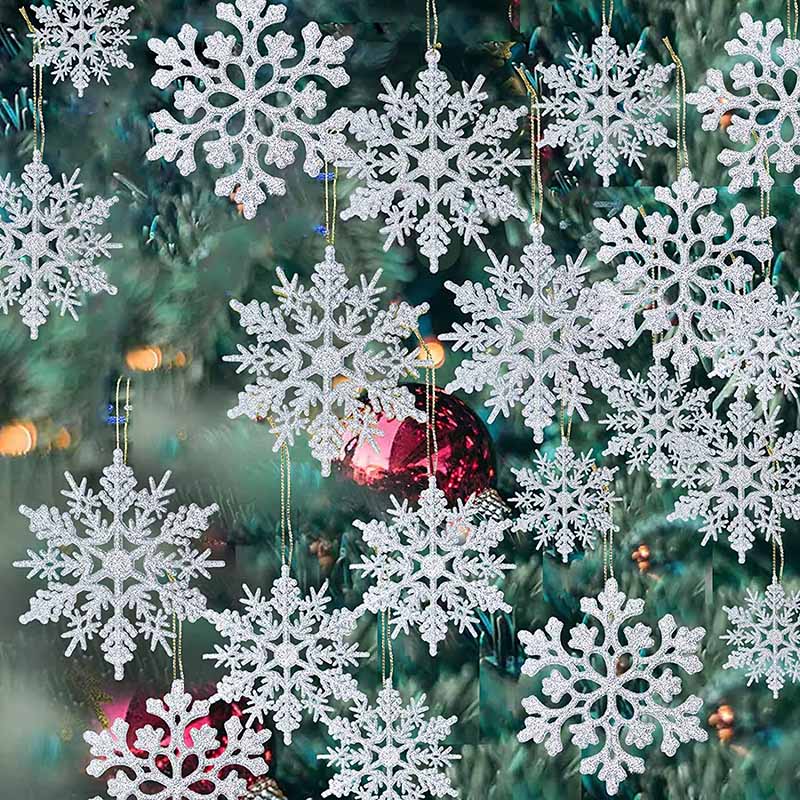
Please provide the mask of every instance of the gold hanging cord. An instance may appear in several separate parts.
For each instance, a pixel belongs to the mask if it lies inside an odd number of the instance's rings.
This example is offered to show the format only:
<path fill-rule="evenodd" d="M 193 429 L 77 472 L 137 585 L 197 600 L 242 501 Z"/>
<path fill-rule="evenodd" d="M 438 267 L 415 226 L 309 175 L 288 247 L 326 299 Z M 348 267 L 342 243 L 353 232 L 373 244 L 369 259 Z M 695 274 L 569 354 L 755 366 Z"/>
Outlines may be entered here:
<path fill-rule="evenodd" d="M 45 126 L 43 112 L 43 69 L 41 65 L 33 66 L 32 88 L 34 109 L 33 120 L 34 152 L 41 156 L 43 155 L 45 140 Z M 40 44 L 37 30 L 32 23 L 25 7 L 20 7 L 19 11 L 31 34 L 33 53 L 33 64 L 39 52 Z"/>

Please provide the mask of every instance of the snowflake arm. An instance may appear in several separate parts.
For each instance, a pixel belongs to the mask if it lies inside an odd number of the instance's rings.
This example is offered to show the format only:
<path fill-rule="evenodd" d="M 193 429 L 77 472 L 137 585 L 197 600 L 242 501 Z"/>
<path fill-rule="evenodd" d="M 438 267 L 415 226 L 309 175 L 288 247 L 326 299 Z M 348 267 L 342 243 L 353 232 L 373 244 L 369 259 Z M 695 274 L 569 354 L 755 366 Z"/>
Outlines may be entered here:
<path fill-rule="evenodd" d="M 395 88 L 385 76 L 381 80 L 385 91 L 377 97 L 384 107 L 383 113 L 361 108 L 352 117 L 349 130 L 360 146 L 348 152 L 338 163 L 349 170 L 348 175 L 362 182 L 350 196 L 350 206 L 340 214 L 343 220 L 357 217 L 363 220 L 385 216 L 386 222 L 380 233 L 385 234 L 384 251 L 416 235 L 420 253 L 427 258 L 432 272 L 438 271 L 439 258 L 446 253 L 454 230 L 466 245 L 473 241 L 483 250 L 482 236 L 487 233 L 486 220 L 525 219 L 526 212 L 507 183 L 527 162 L 520 159 L 518 149 L 510 153 L 502 144 L 516 132 L 519 119 L 527 113 L 524 108 L 510 109 L 504 106 L 484 111 L 482 106 L 488 95 L 482 89 L 485 79 L 480 75 L 470 87 L 465 81 L 460 92 L 452 92 L 448 78 L 438 65 L 440 53 L 433 49 L 426 54 L 427 66 L 419 75 L 413 97 L 400 82 Z"/>
<path fill-rule="evenodd" d="M 665 127 L 657 118 L 668 115 L 673 105 L 668 95 L 661 92 L 669 79 L 674 65 L 655 64 L 642 68 L 644 54 L 641 41 L 622 51 L 605 26 L 593 44 L 591 54 L 570 42 L 567 66 L 555 65 L 537 68 L 542 80 L 549 91 L 541 101 L 542 114 L 547 123 L 539 146 L 559 147 L 567 145 L 570 170 L 591 160 L 606 187 L 610 177 L 616 173 L 621 157 L 631 166 L 642 168 L 644 153 L 642 145 L 675 147 L 675 142 L 668 135 Z"/>
<path fill-rule="evenodd" d="M 78 484 L 68 472 L 66 476 L 70 489 L 61 492 L 69 500 L 66 514 L 45 506 L 33 509 L 21 505 L 20 512 L 28 518 L 31 532 L 46 545 L 41 551 L 28 551 L 28 558 L 13 565 L 30 570 L 27 577 L 46 580 L 46 588 L 38 590 L 30 602 L 30 610 L 19 618 L 23 624 L 33 621 L 44 623 L 66 619 L 67 657 L 79 646 L 84 651 L 89 640 L 100 637 L 105 659 L 114 666 L 117 681 L 124 677 L 124 665 L 132 660 L 138 636 L 172 654 L 168 618 L 174 614 L 181 620 L 195 621 L 205 613 L 205 598 L 193 583 L 196 578 L 209 578 L 209 569 L 223 566 L 223 562 L 210 560 L 210 551 L 198 552 L 193 543 L 208 527 L 209 517 L 218 509 L 215 504 L 202 509 L 194 504 L 166 514 L 167 499 L 175 490 L 166 488 L 169 472 L 158 485 L 151 479 L 149 488 L 138 489 L 132 469 L 123 462 L 122 450 L 115 450 L 113 463 L 104 469 L 99 493 L 88 487 L 85 479 Z"/>
<path fill-rule="evenodd" d="M 183 84 L 174 94 L 174 106 L 186 122 L 164 109 L 151 116 L 157 129 L 154 145 L 147 151 L 147 159 L 175 161 L 181 174 L 188 175 L 196 170 L 195 151 L 201 139 L 206 162 L 218 169 L 241 162 L 235 170 L 216 180 L 215 193 L 220 196 L 231 196 L 242 205 L 244 217 L 251 220 L 268 195 L 285 195 L 285 180 L 269 171 L 270 166 L 282 171 L 294 162 L 298 142 L 305 152 L 304 171 L 313 177 L 321 172 L 324 162 L 339 158 L 346 148 L 343 131 L 351 112 L 340 108 L 325 121 L 314 121 L 326 106 L 326 94 L 313 79 L 318 78 L 338 89 L 350 80 L 341 63 L 353 40 L 349 37 L 322 36 L 317 23 L 309 22 L 302 30 L 304 49 L 299 59 L 293 37 L 280 30 L 276 35 L 265 33 L 266 29 L 285 20 L 285 5 L 268 5 L 266 0 L 236 0 L 235 4 L 217 3 L 217 18 L 237 30 L 239 37 L 216 32 L 204 40 L 203 60 L 197 55 L 197 30 L 185 24 L 176 38 L 148 40 L 159 67 L 151 82 L 161 90 L 173 83 Z M 246 88 L 240 87 L 228 76 L 231 68 L 243 74 Z M 233 101 L 223 107 L 213 100 L 223 94 Z M 269 67 L 269 78 L 261 77 Z"/>
<path fill-rule="evenodd" d="M 692 675 L 703 668 L 697 654 L 706 630 L 678 627 L 670 614 L 659 620 L 660 644 L 657 649 L 649 627 L 641 623 L 623 627 L 623 623 L 643 613 L 644 600 L 627 598 L 611 577 L 597 598 L 582 597 L 580 610 L 597 621 L 592 625 L 582 623 L 571 629 L 567 650 L 562 643 L 563 623 L 551 617 L 544 629 L 531 633 L 524 630 L 518 634 L 528 656 L 521 671 L 531 677 L 550 667 L 550 673 L 543 679 L 541 691 L 548 703 L 533 695 L 522 701 L 528 716 L 518 739 L 543 744 L 550 756 L 562 751 L 561 732 L 566 725 L 577 748 L 593 751 L 581 754 L 581 774 L 597 774 L 610 795 L 615 795 L 628 774 L 644 772 L 644 760 L 629 748 L 642 749 L 653 742 L 656 729 L 661 729 L 661 751 L 672 757 L 681 743 L 708 739 L 697 718 L 703 700 L 693 695 L 677 705 L 671 705 L 682 689 L 681 679 L 672 673 L 672 664 Z"/>
<path fill-rule="evenodd" d="M 307 431 L 313 456 L 321 462 L 323 475 L 329 475 L 331 464 L 340 454 L 346 438 L 353 434 L 377 447 L 379 413 L 389 418 L 424 420 L 424 412 L 416 409 L 411 393 L 398 383 L 406 376 L 416 377 L 426 361 L 418 359 L 418 350 L 403 346 L 417 328 L 419 317 L 428 311 L 428 305 L 411 306 L 404 302 L 394 303 L 384 310 L 376 307 L 384 289 L 378 285 L 380 270 L 368 281 L 362 274 L 360 285 L 351 286 L 343 266 L 337 262 L 334 247 L 328 246 L 323 261 L 315 266 L 310 290 L 300 284 L 297 274 L 290 281 L 280 269 L 276 270 L 280 285 L 272 288 L 279 300 L 276 307 L 254 301 L 246 305 L 234 300 L 230 306 L 240 314 L 240 325 L 257 338 L 255 344 L 239 347 L 239 354 L 226 356 L 223 360 L 238 363 L 237 371 L 255 375 L 256 381 L 239 394 L 239 404 L 228 412 L 231 419 L 244 414 L 252 419 L 271 418 L 276 436 L 275 451 L 285 443 L 291 446 L 300 430 Z"/>
<path fill-rule="evenodd" d="M 374 520 L 367 523 L 357 521 L 353 524 L 362 531 L 365 543 L 375 551 L 350 567 L 376 582 L 364 593 L 364 604 L 371 612 L 391 611 L 392 637 L 416 628 L 434 656 L 451 623 L 461 632 L 477 635 L 477 608 L 490 613 L 500 610 L 510 610 L 500 590 L 490 583 L 514 567 L 493 551 L 502 540 L 510 521 L 479 518 L 473 497 L 448 509 L 445 494 L 431 480 L 420 496 L 418 508 L 412 509 L 409 503 L 392 498 L 391 521 Z"/>
<path fill-rule="evenodd" d="M 165 698 L 149 698 L 146 704 L 147 712 L 164 721 L 164 727 L 144 726 L 137 731 L 133 747 L 145 755 L 140 755 L 128 746 L 129 724 L 122 718 L 115 719 L 111 727 L 98 733 L 91 731 L 84 733 L 92 758 L 87 768 L 88 775 L 99 778 L 110 770 L 117 769 L 107 784 L 108 797 L 120 800 L 135 797 L 181 798 L 208 797 L 214 800 L 238 800 L 247 789 L 247 781 L 239 771 L 258 777 L 268 772 L 264 756 L 265 744 L 271 735 L 269 730 L 243 730 L 241 722 L 236 716 L 225 721 L 225 742 L 219 742 L 215 729 L 206 723 L 196 724 L 209 715 L 211 701 L 194 699 L 184 689 L 183 681 L 175 680 Z"/>

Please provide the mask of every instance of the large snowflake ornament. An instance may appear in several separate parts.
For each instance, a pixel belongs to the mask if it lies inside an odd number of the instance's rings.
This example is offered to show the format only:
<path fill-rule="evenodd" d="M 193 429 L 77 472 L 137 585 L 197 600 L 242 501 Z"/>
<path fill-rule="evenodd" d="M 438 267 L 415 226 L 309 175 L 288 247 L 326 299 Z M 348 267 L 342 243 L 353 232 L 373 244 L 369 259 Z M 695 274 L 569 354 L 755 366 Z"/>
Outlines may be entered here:
<path fill-rule="evenodd" d="M 431 656 L 436 654 L 439 642 L 444 640 L 449 624 L 455 624 L 459 631 L 476 635 L 477 609 L 491 613 L 500 610 L 511 611 L 502 593 L 492 582 L 501 578 L 505 570 L 515 568 L 501 556 L 493 553 L 510 524 L 509 520 L 482 517 L 474 496 L 449 509 L 445 494 L 430 477 L 428 487 L 419 495 L 418 508 L 413 509 L 407 500 L 399 501 L 392 496 L 391 523 L 375 520 L 365 523 L 358 520 L 353 524 L 362 531 L 365 542 L 374 552 L 350 567 L 376 582 L 364 593 L 364 604 L 371 612 L 391 611 L 392 636 L 418 628 L 421 638 L 428 643 Z"/>
<path fill-rule="evenodd" d="M 668 515 L 668 521 L 701 519 L 702 545 L 726 535 L 732 549 L 738 554 L 739 563 L 743 563 L 758 534 L 769 541 L 783 534 L 783 518 L 800 519 L 800 430 L 778 437 L 779 408 L 767 409 L 761 414 L 739 393 L 729 405 L 724 423 L 709 414 L 701 426 L 705 458 L 684 462 L 683 468 L 674 479 L 677 485 L 689 490 L 676 502 L 674 511 Z"/>
<path fill-rule="evenodd" d="M 732 649 L 723 668 L 728 669 L 744 669 L 748 678 L 748 686 L 763 678 L 776 700 L 787 679 L 800 683 L 800 592 L 787 593 L 781 583 L 774 579 L 764 594 L 752 589 L 747 591 L 744 606 L 722 607 L 728 617 L 729 626 L 722 638 Z"/>
<path fill-rule="evenodd" d="M 218 169 L 239 163 L 238 167 L 216 180 L 215 194 L 235 199 L 247 219 L 252 219 L 268 195 L 285 195 L 286 183 L 269 168 L 284 169 L 295 162 L 295 152 L 300 142 L 305 152 L 304 171 L 311 176 L 319 175 L 326 160 L 333 161 L 345 151 L 344 128 L 351 112 L 338 108 L 326 121 L 316 119 L 326 107 L 326 92 L 317 85 L 316 77 L 337 88 L 350 80 L 341 63 L 353 40 L 347 36 L 322 36 L 318 24 L 310 21 L 302 30 L 303 52 L 299 55 L 292 36 L 282 31 L 270 35 L 265 30 L 285 20 L 285 5 L 268 5 L 266 0 L 238 0 L 234 3 L 217 3 L 216 16 L 237 31 L 238 37 L 216 32 L 204 40 L 203 60 L 197 55 L 197 30 L 185 23 L 176 38 L 148 40 L 159 67 L 151 82 L 161 90 L 175 82 L 179 87 L 174 94 L 174 106 L 182 118 L 177 120 L 167 109 L 151 115 L 157 130 L 154 144 L 147 152 L 147 159 L 175 161 L 182 176 L 195 171 L 195 150 L 201 141 L 206 163 Z"/>
<path fill-rule="evenodd" d="M 654 198 L 668 208 L 668 214 L 654 212 L 646 215 L 640 224 L 640 211 L 627 205 L 618 218 L 593 220 L 603 243 L 597 258 L 606 263 L 617 262 L 616 283 L 625 300 L 625 306 L 632 325 L 642 316 L 633 338 L 646 329 L 655 335 L 654 354 L 657 359 L 671 360 L 682 378 L 687 376 L 701 356 L 712 357 L 715 347 L 715 340 L 729 323 L 733 308 L 748 300 L 742 293 L 753 276 L 753 263 L 768 261 L 772 255 L 770 232 L 776 220 L 772 217 L 749 217 L 745 204 L 737 204 L 731 211 L 732 230 L 728 229 L 722 216 L 713 210 L 717 197 L 716 189 L 700 187 L 688 169 L 682 169 L 672 188 L 656 187 Z"/>
<path fill-rule="evenodd" d="M 621 782 L 631 773 L 644 773 L 645 763 L 631 748 L 642 750 L 653 742 L 656 731 L 660 730 L 662 752 L 673 757 L 681 743 L 707 740 L 707 732 L 701 728 L 698 714 L 703 700 L 692 694 L 675 706 L 672 701 L 681 693 L 682 681 L 672 670 L 673 665 L 692 675 L 703 668 L 697 654 L 706 631 L 701 627 L 692 629 L 678 626 L 670 613 L 659 620 L 660 643 L 657 648 L 650 627 L 644 624 L 624 625 L 627 621 L 642 614 L 645 604 L 643 599 L 628 599 L 611 577 L 597 598 L 581 598 L 581 611 L 596 621 L 573 626 L 565 648 L 562 640 L 563 622 L 551 616 L 543 630 L 519 632 L 527 657 L 521 671 L 531 677 L 550 667 L 540 686 L 547 703 L 534 694 L 522 701 L 528 716 L 518 737 L 522 742 L 532 740 L 554 756 L 562 751 L 562 729 L 567 726 L 573 744 L 583 751 L 580 764 L 581 774 L 597 774 L 609 794 L 616 795 Z"/>
<path fill-rule="evenodd" d="M 419 73 L 414 96 L 405 91 L 402 81 L 395 88 L 385 75 L 381 80 L 385 91 L 377 97 L 384 106 L 384 113 L 362 108 L 350 120 L 350 132 L 363 147 L 356 147 L 338 162 L 363 183 L 350 196 L 350 206 L 341 213 L 342 219 L 385 217 L 386 223 L 380 232 L 386 235 L 384 251 L 416 235 L 420 253 L 428 259 L 431 271 L 437 272 L 440 257 L 447 253 L 453 229 L 467 245 L 473 241 L 482 249 L 487 220 L 525 219 L 527 212 L 507 183 L 509 178 L 519 174 L 518 168 L 530 162 L 521 160 L 518 149 L 510 152 L 502 144 L 514 134 L 527 109 L 502 107 L 485 110 L 483 104 L 488 95 L 483 89 L 485 79 L 480 75 L 470 87 L 465 81 L 460 92 L 453 92 L 447 74 L 439 68 L 440 51 L 431 49 L 426 54 L 427 67 Z"/>
<path fill-rule="evenodd" d="M 518 511 L 513 530 L 533 534 L 537 549 L 554 546 L 565 563 L 578 546 L 591 549 L 595 547 L 597 537 L 602 539 L 618 529 L 613 520 L 613 503 L 618 500 L 613 494 L 610 486 L 617 468 L 598 467 L 591 452 L 578 455 L 568 444 L 560 444 L 552 458 L 540 452 L 536 453 L 533 468 L 511 469 L 517 479 L 519 491 L 510 501 Z"/>
<path fill-rule="evenodd" d="M 592 402 L 586 393 L 587 384 L 599 388 L 616 382 L 618 370 L 613 360 L 603 355 L 606 349 L 621 346 L 620 335 L 624 328 L 597 323 L 604 318 L 597 307 L 597 293 L 587 293 L 584 283 L 589 270 L 584 264 L 585 250 L 574 260 L 568 256 L 565 264 L 557 264 L 550 247 L 543 242 L 541 225 L 531 228 L 532 241 L 525 246 L 519 268 L 506 255 L 501 259 L 489 250 L 491 265 L 486 268 L 490 287 L 469 280 L 460 286 L 449 281 L 444 284 L 455 296 L 455 303 L 470 320 L 465 324 L 455 323 L 452 331 L 439 337 L 454 342 L 454 350 L 462 349 L 472 355 L 456 367 L 454 378 L 447 386 L 448 393 L 460 389 L 469 393 L 489 388 L 491 393 L 485 404 L 491 408 L 490 423 L 501 413 L 507 418 L 513 408 L 521 406 L 525 424 L 532 429 L 535 442 L 542 442 L 545 428 L 554 421 L 560 406 L 565 414 L 576 412 L 583 419 L 587 419 L 586 407 Z"/>
<path fill-rule="evenodd" d="M 317 757 L 337 769 L 322 797 L 352 797 L 358 800 L 422 800 L 426 798 L 458 797 L 446 772 L 451 763 L 462 757 L 443 744 L 458 718 L 428 717 L 424 694 L 405 705 L 401 696 L 387 681 L 379 693 L 376 705 L 372 707 L 364 695 L 355 701 L 350 717 L 337 717 L 330 722 L 328 732 L 338 745 Z"/>
<path fill-rule="evenodd" d="M 664 125 L 657 118 L 668 115 L 673 105 L 668 94 L 663 93 L 663 88 L 670 77 L 674 65 L 654 64 L 642 67 L 645 56 L 642 40 L 622 51 L 607 26 L 592 44 L 591 55 L 570 41 L 566 67 L 559 65 L 539 66 L 538 72 L 548 91 L 539 103 L 546 125 L 539 146 L 567 147 L 570 170 L 591 160 L 606 187 L 617 170 L 620 159 L 641 169 L 644 156 L 643 145 L 675 147 L 675 141 L 670 138 Z"/>
<path fill-rule="evenodd" d="M 289 280 L 279 267 L 276 272 L 280 285 L 272 288 L 279 300 L 273 308 L 266 303 L 231 301 L 231 307 L 240 314 L 240 325 L 257 338 L 255 345 L 238 346 L 239 354 L 225 356 L 223 360 L 240 363 L 237 372 L 247 371 L 257 377 L 239 396 L 239 404 L 228 412 L 231 419 L 244 414 L 254 420 L 269 418 L 277 435 L 274 450 L 278 451 L 283 444 L 293 445 L 295 435 L 304 429 L 309 436 L 312 453 L 321 463 L 323 476 L 329 475 L 332 461 L 340 455 L 346 439 L 353 434 L 377 447 L 378 417 L 424 420 L 424 411 L 416 409 L 412 393 L 398 382 L 406 376 L 415 377 L 426 362 L 418 358 L 418 349 L 403 346 L 417 328 L 419 317 L 428 311 L 428 305 L 411 306 L 404 302 L 392 303 L 387 310 L 378 310 L 378 300 L 385 289 L 378 285 L 382 270 L 377 270 L 369 280 L 362 273 L 359 285 L 352 285 L 332 246 L 326 248 L 324 260 L 315 266 L 310 289 L 300 285 L 297 274 Z"/>
<path fill-rule="evenodd" d="M 304 710 L 311 713 L 315 721 L 326 719 L 331 710 L 328 699 L 352 700 L 358 693 L 356 680 L 347 672 L 368 654 L 359 651 L 358 646 L 347 641 L 356 628 L 356 615 L 347 609 L 328 611 L 327 581 L 319 591 L 312 589 L 307 596 L 303 596 L 296 580 L 290 576 L 288 566 L 283 566 L 281 575 L 273 584 L 268 598 L 244 585 L 243 613 L 227 610 L 211 615 L 218 632 L 230 641 L 204 657 L 213 660 L 227 671 L 217 687 L 218 694 L 228 703 L 244 697 L 248 700 L 246 711 L 252 721 L 270 722 L 283 733 L 285 744 L 291 744 L 293 731 L 299 728 Z"/>
<path fill-rule="evenodd" d="M 32 36 L 37 41 L 32 66 L 53 67 L 54 84 L 68 78 L 81 97 L 93 78 L 107 85 L 112 68 L 133 68 L 126 55 L 125 47 L 136 38 L 124 26 L 133 10 L 132 6 L 111 5 L 110 0 L 56 0 L 54 5 L 31 6 L 37 18 L 38 28 Z"/>
<path fill-rule="evenodd" d="M 679 470 L 687 459 L 697 461 L 705 454 L 702 445 L 703 437 L 696 435 L 704 430 L 708 419 L 706 408 L 713 394 L 710 388 L 688 388 L 688 377 L 672 376 L 664 363 L 659 361 L 651 365 L 645 377 L 630 372 L 628 377 L 606 391 L 606 396 L 612 412 L 599 422 L 614 432 L 603 455 L 626 456 L 628 466 L 634 470 L 645 469 L 656 480 L 668 479 Z"/>
<path fill-rule="evenodd" d="M 748 390 L 752 388 L 759 401 L 765 405 L 779 392 L 797 399 L 797 389 L 800 378 L 800 295 L 795 294 L 781 301 L 770 282 L 761 282 L 734 313 L 715 350 L 712 377 L 734 377 L 738 386 Z"/>
<path fill-rule="evenodd" d="M 740 149 L 723 149 L 717 159 L 729 169 L 731 193 L 756 185 L 767 191 L 775 184 L 770 172 L 771 163 L 779 173 L 792 173 L 800 164 L 800 110 L 798 106 L 797 85 L 800 78 L 800 39 L 782 36 L 784 29 L 780 19 L 773 19 L 768 22 L 755 21 L 748 13 L 741 13 L 738 37 L 724 44 L 727 55 L 737 60 L 730 72 L 732 91 L 726 87 L 723 73 L 717 69 L 709 69 L 706 74 L 707 85 L 686 96 L 686 101 L 703 114 L 702 125 L 703 130 L 717 130 L 724 116 L 730 119 L 725 129 L 728 136 Z M 795 191 L 800 193 L 800 176 L 794 182 Z"/>
<path fill-rule="evenodd" d="M 100 732 L 88 731 L 83 735 L 93 757 L 86 770 L 89 775 L 98 778 L 115 769 L 107 784 L 107 797 L 122 800 L 153 798 L 160 800 L 184 800 L 204 798 L 210 800 L 239 800 L 247 791 L 247 776 L 260 776 L 267 772 L 267 763 L 264 757 L 265 745 L 271 734 L 269 730 L 244 730 L 240 719 L 234 715 L 224 723 L 225 735 L 221 741 L 215 728 L 207 723 L 212 701 L 194 699 L 184 688 L 183 680 L 175 680 L 164 698 L 149 698 L 146 703 L 147 712 L 163 721 L 163 728 L 146 725 L 136 730 L 134 742 L 129 744 L 129 724 L 122 718 L 115 719 L 110 728 Z"/>
<path fill-rule="evenodd" d="M 123 245 L 111 242 L 111 234 L 102 235 L 97 231 L 108 217 L 117 198 L 106 199 L 99 197 L 80 198 L 79 169 L 70 177 L 62 175 L 60 183 L 52 181 L 50 170 L 37 152 L 24 168 L 20 184 L 13 182 L 9 173 L 0 181 L 0 238 L 0 310 L 7 315 L 14 306 L 19 306 L 21 319 L 30 328 L 32 340 L 38 338 L 38 330 L 47 320 L 51 305 L 57 307 L 62 315 L 68 313 L 77 320 L 81 292 L 116 294 L 116 288 L 108 282 L 106 274 L 96 263 L 100 258 L 110 258 L 110 251 Z"/>
<path fill-rule="evenodd" d="M 122 450 L 116 449 L 112 464 L 104 468 L 98 492 L 88 487 L 85 478 L 78 484 L 69 472 L 65 474 L 69 489 L 61 491 L 67 499 L 67 513 L 43 505 L 36 509 L 20 506 L 20 512 L 29 519 L 30 529 L 45 546 L 37 552 L 29 550 L 27 560 L 15 562 L 14 566 L 29 569 L 28 578 L 39 577 L 46 581 L 46 589 L 39 589 L 30 601 L 30 610 L 20 617 L 21 623 L 67 621 L 67 657 L 79 646 L 85 651 L 88 641 L 98 637 L 107 662 L 114 665 L 116 680 L 124 677 L 124 665 L 132 660 L 139 636 L 172 654 L 171 616 L 194 622 L 206 612 L 206 598 L 192 583 L 198 578 L 209 578 L 209 569 L 224 566 L 223 562 L 210 560 L 210 550 L 200 552 L 194 545 L 207 529 L 209 518 L 217 509 L 216 504 L 203 508 L 193 504 L 168 513 L 168 498 L 176 491 L 166 487 L 171 473 L 167 472 L 158 484 L 150 477 L 148 487 L 139 488 L 132 469 L 124 463 Z"/>

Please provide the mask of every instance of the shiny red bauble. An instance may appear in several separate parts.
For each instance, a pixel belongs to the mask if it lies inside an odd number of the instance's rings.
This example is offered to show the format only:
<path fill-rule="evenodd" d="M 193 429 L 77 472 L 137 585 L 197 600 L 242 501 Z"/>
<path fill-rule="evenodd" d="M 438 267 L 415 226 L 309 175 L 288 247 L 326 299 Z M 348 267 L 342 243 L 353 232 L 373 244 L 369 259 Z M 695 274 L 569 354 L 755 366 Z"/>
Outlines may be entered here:
<path fill-rule="evenodd" d="M 339 473 L 357 484 L 413 502 L 427 485 L 428 465 L 425 423 L 409 419 L 398 421 L 379 417 L 379 426 L 383 435 L 377 439 L 377 451 L 367 441 L 359 445 L 356 437 L 346 444 L 344 457 L 339 460 L 337 467 Z M 436 389 L 435 427 L 438 444 L 437 484 L 444 492 L 451 503 L 494 487 L 497 474 L 496 459 L 488 429 L 481 419 L 460 399 Z M 424 412 L 426 405 L 426 387 L 422 384 L 412 384 L 407 386 L 414 396 L 416 407 Z"/>

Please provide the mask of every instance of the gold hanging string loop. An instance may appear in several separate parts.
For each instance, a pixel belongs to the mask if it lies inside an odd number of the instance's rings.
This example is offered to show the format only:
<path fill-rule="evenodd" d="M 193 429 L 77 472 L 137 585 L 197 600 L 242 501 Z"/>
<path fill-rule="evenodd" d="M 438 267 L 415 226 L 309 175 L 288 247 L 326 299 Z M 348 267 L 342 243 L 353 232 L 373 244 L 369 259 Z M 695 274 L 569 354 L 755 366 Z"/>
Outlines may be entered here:
<path fill-rule="evenodd" d="M 439 454 L 435 420 L 436 420 L 436 385 L 435 381 L 436 369 L 433 358 L 427 344 L 422 337 L 418 329 L 414 329 L 415 334 L 426 359 L 425 376 L 426 398 L 426 446 L 429 477 L 435 477 L 438 471 L 438 460 Z"/>
<path fill-rule="evenodd" d="M 329 187 L 329 163 L 326 156 L 324 163 L 324 182 L 325 222 L 325 232 L 327 245 L 335 246 L 335 234 L 337 211 L 337 195 L 336 191 L 338 176 L 338 166 L 333 165 L 333 178 L 332 185 Z"/>
<path fill-rule="evenodd" d="M 426 42 L 427 50 L 440 49 L 442 44 L 439 41 L 439 27 L 438 12 L 436 0 L 426 0 Z"/>
<path fill-rule="evenodd" d="M 531 202 L 531 213 L 532 221 L 536 224 L 541 224 L 544 200 L 544 194 L 541 167 L 541 154 L 538 144 L 541 139 L 541 114 L 537 92 L 532 84 L 524 67 L 515 64 L 515 69 L 523 83 L 530 98 L 530 148 L 531 156 L 530 160 Z"/>
<path fill-rule="evenodd" d="M 289 446 L 284 442 L 280 448 L 280 520 L 281 542 L 281 558 L 283 566 L 291 566 L 294 546 L 294 539 L 291 516 L 291 462 Z M 271 432 L 276 435 L 273 417 L 268 417 L 267 420 L 271 428 Z"/>
<path fill-rule="evenodd" d="M 43 155 L 45 140 L 45 126 L 43 112 L 43 66 L 33 66 L 32 88 L 34 109 L 33 120 L 34 152 Z M 40 46 L 37 30 L 32 23 L 25 7 L 20 7 L 20 13 L 27 26 L 32 38 L 33 60 L 35 65 Z"/>
<path fill-rule="evenodd" d="M 565 387 L 560 400 L 560 412 L 559 416 L 560 434 L 561 445 L 568 445 L 571 436 L 574 411 L 566 412 L 566 387 Z"/>
<path fill-rule="evenodd" d="M 127 464 L 128 442 L 128 435 L 129 419 L 131 407 L 130 402 L 130 392 L 131 380 L 126 378 L 125 404 L 122 410 L 124 411 L 123 436 L 123 461 Z M 116 382 L 114 415 L 115 427 L 115 449 L 120 449 L 120 421 L 121 417 L 120 410 L 120 387 L 123 379 L 121 375 Z"/>
<path fill-rule="evenodd" d="M 178 619 L 176 612 L 173 611 L 172 618 L 172 633 L 173 637 L 172 658 L 172 662 L 173 682 L 179 679 L 183 681 L 185 677 L 183 659 L 183 631 L 182 620 Z M 175 577 L 170 573 L 167 574 L 168 579 L 171 583 L 175 583 Z"/>
<path fill-rule="evenodd" d="M 663 37 L 662 41 L 676 67 L 676 77 L 675 81 L 676 93 L 676 152 L 677 172 L 680 173 L 681 169 L 689 168 L 689 163 L 686 128 L 686 117 L 687 113 L 686 98 L 686 77 L 682 61 L 674 49 L 668 37 Z"/>
<path fill-rule="evenodd" d="M 382 683 L 392 682 L 394 670 L 394 658 L 390 632 L 389 633 L 390 617 L 390 611 L 386 610 L 379 612 L 379 623 L 380 631 L 379 640 L 380 650 Z"/>
<path fill-rule="evenodd" d="M 601 0 L 602 28 L 610 28 L 614 11 L 614 0 Z M 606 9 L 608 4 L 608 10 Z"/>
<path fill-rule="evenodd" d="M 798 0 L 786 0 L 786 36 L 790 38 L 797 38 L 798 26 L 798 15 L 799 11 L 798 4 Z"/>

